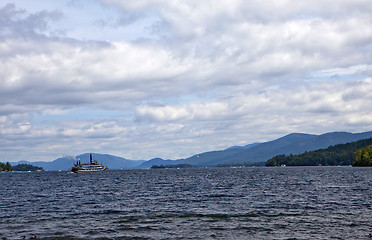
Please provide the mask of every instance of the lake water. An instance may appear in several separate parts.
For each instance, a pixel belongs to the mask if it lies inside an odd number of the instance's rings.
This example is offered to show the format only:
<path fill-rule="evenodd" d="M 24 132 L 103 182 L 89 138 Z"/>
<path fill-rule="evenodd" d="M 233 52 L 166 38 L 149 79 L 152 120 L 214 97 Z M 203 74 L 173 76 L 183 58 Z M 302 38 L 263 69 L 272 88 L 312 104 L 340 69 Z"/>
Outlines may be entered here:
<path fill-rule="evenodd" d="M 66 172 L 10 173 L 0 173 L 0 238 L 15 239 L 29 239 L 35 236 L 39 239 L 371 239 L 372 229 L 372 168 L 330 167 L 297 167 L 265 168 L 256 168 L 165 169 L 110 171 L 99 173 L 74 174 Z"/>

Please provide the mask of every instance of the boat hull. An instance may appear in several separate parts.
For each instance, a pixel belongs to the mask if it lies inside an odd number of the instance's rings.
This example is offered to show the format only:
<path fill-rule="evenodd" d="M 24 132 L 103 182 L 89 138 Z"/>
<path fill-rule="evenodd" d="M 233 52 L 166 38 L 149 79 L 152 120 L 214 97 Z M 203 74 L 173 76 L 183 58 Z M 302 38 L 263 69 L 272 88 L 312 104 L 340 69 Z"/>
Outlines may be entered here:
<path fill-rule="evenodd" d="M 71 172 L 77 173 L 92 172 L 102 172 L 108 169 L 107 168 L 106 166 L 101 166 L 103 167 L 86 168 L 77 167 L 73 167 L 71 170 Z"/>

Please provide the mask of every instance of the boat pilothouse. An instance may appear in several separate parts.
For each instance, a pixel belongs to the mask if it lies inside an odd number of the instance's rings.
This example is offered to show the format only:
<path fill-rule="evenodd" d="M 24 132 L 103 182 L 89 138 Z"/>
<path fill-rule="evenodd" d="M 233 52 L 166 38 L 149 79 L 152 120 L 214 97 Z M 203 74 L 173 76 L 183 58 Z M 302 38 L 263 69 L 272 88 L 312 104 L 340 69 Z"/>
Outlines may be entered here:
<path fill-rule="evenodd" d="M 82 164 L 79 159 L 74 165 L 74 167 L 72 167 L 71 172 L 76 172 L 74 173 L 83 172 L 101 172 L 106 170 L 108 166 L 104 166 L 100 164 L 95 160 L 94 161 L 91 153 L 90 156 L 90 162 L 88 163 L 84 163 Z"/>

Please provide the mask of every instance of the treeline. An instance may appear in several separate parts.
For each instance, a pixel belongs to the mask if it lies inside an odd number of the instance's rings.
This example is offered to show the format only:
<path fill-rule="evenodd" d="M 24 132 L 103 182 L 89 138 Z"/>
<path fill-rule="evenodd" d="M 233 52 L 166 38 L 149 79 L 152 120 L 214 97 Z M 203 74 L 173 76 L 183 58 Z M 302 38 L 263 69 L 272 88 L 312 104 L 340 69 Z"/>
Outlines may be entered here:
<path fill-rule="evenodd" d="M 174 168 L 194 168 L 194 166 L 189 164 L 176 164 L 174 165 L 154 165 L 150 168 L 153 169 L 159 169 Z"/>
<path fill-rule="evenodd" d="M 13 171 L 43 171 L 43 168 L 41 167 L 34 166 L 30 164 L 19 164 L 13 167 Z"/>
<path fill-rule="evenodd" d="M 0 163 L 0 172 L 5 171 L 12 171 L 12 167 L 10 163 L 8 161 L 6 164 L 2 163 Z"/>
<path fill-rule="evenodd" d="M 348 165 L 352 165 L 355 159 L 354 157 L 354 153 L 359 150 L 372 144 L 372 138 L 368 138 L 370 139 L 366 139 L 350 143 L 342 144 L 331 146 L 326 149 L 322 149 L 301 154 L 297 155 L 288 155 L 290 156 L 280 155 L 276 156 L 270 159 L 266 162 L 266 166 L 279 166 L 283 165 L 290 166 L 314 166 L 323 165 L 327 166 Z M 357 164 L 352 166 L 358 166 Z"/>
<path fill-rule="evenodd" d="M 369 146 L 368 146 L 355 152 L 354 154 L 355 160 L 352 165 L 355 166 L 372 166 L 372 145 L 371 145 Z"/>
<path fill-rule="evenodd" d="M 6 171 L 4 172 L 17 171 L 43 171 L 43 168 L 41 167 L 34 166 L 30 164 L 20 164 L 13 166 L 8 162 L 6 164 L 2 163 L 0 163 L 0 172 Z"/>
<path fill-rule="evenodd" d="M 241 163 L 235 163 L 219 164 L 215 166 L 217 167 L 261 167 L 265 166 L 265 162 L 248 162 L 244 163 L 245 162 Z"/>

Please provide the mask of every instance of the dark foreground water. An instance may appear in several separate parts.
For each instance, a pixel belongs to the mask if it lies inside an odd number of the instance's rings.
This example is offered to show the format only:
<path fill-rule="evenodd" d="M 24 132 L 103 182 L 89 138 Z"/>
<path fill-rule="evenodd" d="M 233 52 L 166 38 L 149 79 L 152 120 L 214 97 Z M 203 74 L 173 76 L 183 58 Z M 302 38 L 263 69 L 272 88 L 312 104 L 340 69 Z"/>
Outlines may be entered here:
<path fill-rule="evenodd" d="M 98 173 L 73 174 L 65 172 L 19 173 L 0 173 L 0 238 L 15 239 L 31 238 L 44 239 L 372 239 L 372 180 L 372 168 L 329 167 L 286 168 L 247 168 L 177 169 L 110 171 Z"/>

